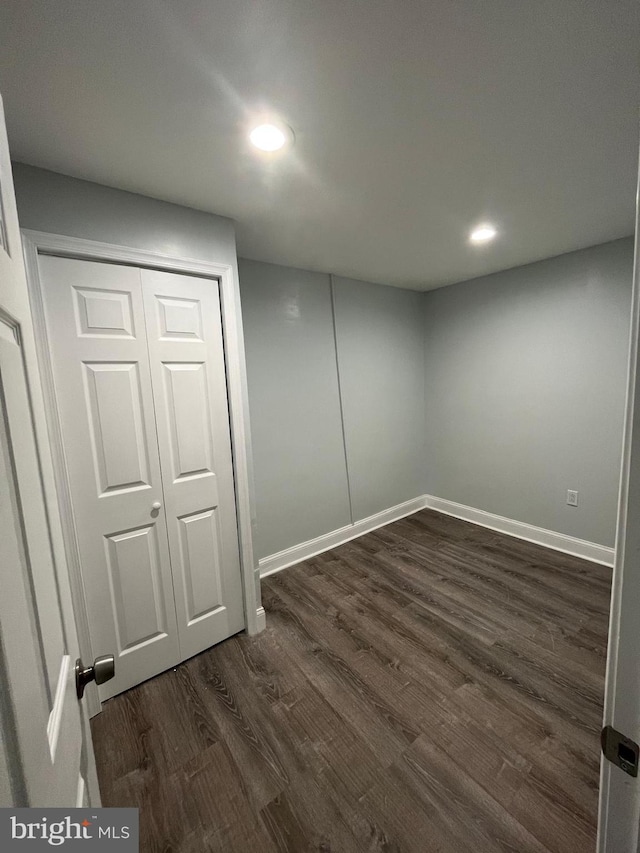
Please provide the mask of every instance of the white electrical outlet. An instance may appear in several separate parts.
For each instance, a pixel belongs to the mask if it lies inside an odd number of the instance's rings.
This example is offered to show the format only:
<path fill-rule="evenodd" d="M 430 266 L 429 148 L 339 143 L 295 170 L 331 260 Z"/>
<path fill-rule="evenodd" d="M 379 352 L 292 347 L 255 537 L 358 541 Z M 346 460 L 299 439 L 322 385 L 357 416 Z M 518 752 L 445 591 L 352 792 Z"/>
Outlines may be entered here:
<path fill-rule="evenodd" d="M 567 494 L 566 503 L 570 506 L 578 507 L 578 491 L 572 490 L 567 490 Z"/>

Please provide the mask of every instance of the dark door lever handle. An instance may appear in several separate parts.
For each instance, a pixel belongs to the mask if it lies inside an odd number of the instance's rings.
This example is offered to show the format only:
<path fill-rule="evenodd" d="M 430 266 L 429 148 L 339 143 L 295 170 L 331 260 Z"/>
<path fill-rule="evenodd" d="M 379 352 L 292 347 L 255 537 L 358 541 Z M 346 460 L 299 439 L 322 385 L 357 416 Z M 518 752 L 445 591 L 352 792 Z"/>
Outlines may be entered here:
<path fill-rule="evenodd" d="M 93 680 L 99 685 L 104 683 L 113 678 L 115 673 L 115 661 L 113 655 L 105 655 L 96 658 L 93 665 L 85 668 L 80 657 L 77 659 L 75 667 L 76 693 L 79 700 L 83 698 L 85 686 Z"/>

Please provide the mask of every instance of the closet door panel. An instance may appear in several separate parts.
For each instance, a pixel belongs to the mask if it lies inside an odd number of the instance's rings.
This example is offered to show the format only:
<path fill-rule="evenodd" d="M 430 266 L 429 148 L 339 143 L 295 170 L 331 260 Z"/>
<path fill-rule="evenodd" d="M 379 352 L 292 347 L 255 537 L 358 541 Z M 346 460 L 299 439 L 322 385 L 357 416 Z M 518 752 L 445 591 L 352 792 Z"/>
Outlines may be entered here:
<path fill-rule="evenodd" d="M 163 500 L 140 275 L 140 270 L 124 266 L 57 257 L 41 257 L 40 262 L 47 325 L 66 466 L 94 654 L 116 654 L 116 677 L 99 688 L 102 701 L 178 663 L 180 656 L 165 515 L 152 505 Z"/>
<path fill-rule="evenodd" d="M 114 609 L 119 648 L 128 653 L 166 634 L 166 610 L 161 588 L 161 574 L 156 524 L 106 537 L 108 554 L 109 578 Z"/>
<path fill-rule="evenodd" d="M 205 511 L 179 517 L 181 555 L 181 562 L 184 567 L 182 578 L 184 586 L 186 624 L 191 625 L 202 617 L 214 612 L 223 606 L 223 599 L 220 581 L 220 554 L 217 512 L 212 508 Z M 213 571 L 205 570 L 209 564 Z"/>
<path fill-rule="evenodd" d="M 97 489 L 99 496 L 136 489 L 150 489 L 149 452 L 144 427 L 139 365 L 134 362 L 99 362 L 83 361 L 83 381 L 94 463 Z"/>
<path fill-rule="evenodd" d="M 163 362 L 164 389 L 164 398 L 169 416 L 170 442 L 173 480 L 177 482 L 185 479 L 214 477 L 213 464 L 212 429 L 210 418 L 209 395 L 205 362 L 183 363 L 171 363 Z"/>
<path fill-rule="evenodd" d="M 180 642 L 184 659 L 243 629 L 244 625 L 225 368 L 218 281 L 150 270 L 141 270 L 154 399 Z"/>

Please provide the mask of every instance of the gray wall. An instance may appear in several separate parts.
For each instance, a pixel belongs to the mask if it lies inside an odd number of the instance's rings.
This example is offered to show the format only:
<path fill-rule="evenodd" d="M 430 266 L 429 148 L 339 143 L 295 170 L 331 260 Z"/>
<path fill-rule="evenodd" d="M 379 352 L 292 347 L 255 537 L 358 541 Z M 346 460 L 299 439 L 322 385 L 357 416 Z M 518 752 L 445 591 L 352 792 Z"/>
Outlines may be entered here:
<path fill-rule="evenodd" d="M 333 307 L 331 276 L 240 259 L 239 264 L 255 463 L 259 557 L 264 557 L 323 534 L 424 493 L 424 381 L 423 338 L 420 293 L 335 278 Z"/>
<path fill-rule="evenodd" d="M 426 423 L 429 494 L 607 546 L 614 543 L 626 380 L 633 254 L 632 237 L 424 294 L 427 416 Z M 566 489 L 579 490 L 579 507 L 573 508 L 566 505 Z"/>
<path fill-rule="evenodd" d="M 236 265 L 235 232 L 232 220 L 222 217 L 119 190 L 15 162 L 12 167 L 21 228 L 61 234 L 175 256 Z"/>
<path fill-rule="evenodd" d="M 425 408 L 424 389 L 424 332 L 421 321 L 422 293 L 335 277 L 334 285 L 336 336 L 348 466 L 354 520 L 362 519 L 424 493 L 426 464 L 424 433 Z"/>

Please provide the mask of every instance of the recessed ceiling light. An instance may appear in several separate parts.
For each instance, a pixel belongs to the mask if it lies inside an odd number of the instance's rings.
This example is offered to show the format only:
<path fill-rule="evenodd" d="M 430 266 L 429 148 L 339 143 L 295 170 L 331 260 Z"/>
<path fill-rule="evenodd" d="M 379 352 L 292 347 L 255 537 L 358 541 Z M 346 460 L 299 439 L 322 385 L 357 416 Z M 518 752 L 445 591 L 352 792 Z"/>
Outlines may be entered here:
<path fill-rule="evenodd" d="M 476 227 L 470 234 L 470 241 L 474 244 L 483 244 L 489 242 L 495 238 L 497 234 L 497 229 L 492 225 L 487 222 Z"/>
<path fill-rule="evenodd" d="M 271 152 L 278 150 L 284 146 L 287 140 L 287 136 L 284 130 L 273 124 L 261 124 L 253 129 L 249 134 L 249 138 L 253 145 L 263 151 Z"/>

